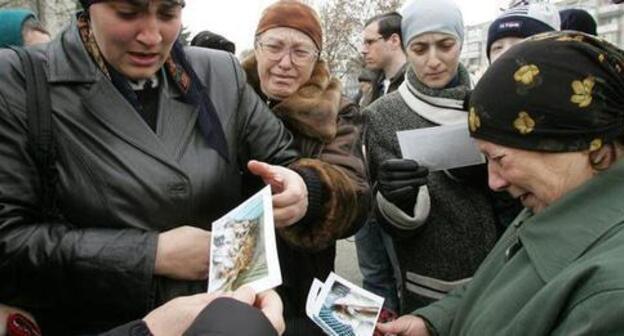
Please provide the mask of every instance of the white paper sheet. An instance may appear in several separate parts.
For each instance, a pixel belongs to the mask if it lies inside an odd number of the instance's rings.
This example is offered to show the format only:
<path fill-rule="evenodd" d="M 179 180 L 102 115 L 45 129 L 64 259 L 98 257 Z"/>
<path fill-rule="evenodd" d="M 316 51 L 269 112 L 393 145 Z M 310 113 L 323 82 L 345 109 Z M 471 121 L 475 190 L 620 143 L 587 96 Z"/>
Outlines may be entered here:
<path fill-rule="evenodd" d="M 480 153 L 474 140 L 469 135 L 467 123 L 459 123 L 457 124 L 440 126 L 397 132 L 397 134 L 403 158 L 412 159 L 416 161 L 422 166 L 426 167 L 431 171 L 435 171 L 444 170 L 480 164 L 485 162 L 484 156 Z"/>

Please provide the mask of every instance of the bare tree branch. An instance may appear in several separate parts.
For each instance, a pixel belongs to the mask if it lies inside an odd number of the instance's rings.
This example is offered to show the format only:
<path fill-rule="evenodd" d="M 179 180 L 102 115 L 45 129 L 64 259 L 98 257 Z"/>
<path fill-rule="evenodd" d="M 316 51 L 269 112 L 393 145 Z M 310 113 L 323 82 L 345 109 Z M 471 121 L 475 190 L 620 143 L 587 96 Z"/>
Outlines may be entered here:
<path fill-rule="evenodd" d="M 324 44 L 323 57 L 328 64 L 333 74 L 344 81 L 356 78 L 364 64 L 360 54 L 361 36 L 366 20 L 374 15 L 397 10 L 404 0 L 326 0 L 319 10 L 325 38 Z"/>

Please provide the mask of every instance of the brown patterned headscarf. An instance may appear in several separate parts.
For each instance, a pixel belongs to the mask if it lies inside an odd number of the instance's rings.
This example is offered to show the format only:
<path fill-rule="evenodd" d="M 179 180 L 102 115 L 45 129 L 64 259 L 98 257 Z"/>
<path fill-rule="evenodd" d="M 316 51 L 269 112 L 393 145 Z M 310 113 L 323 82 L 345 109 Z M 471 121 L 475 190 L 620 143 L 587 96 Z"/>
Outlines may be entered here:
<path fill-rule="evenodd" d="M 546 152 L 568 152 L 599 149 L 603 145 L 624 134 L 624 52 L 602 39 L 577 32 L 565 31 L 536 35 L 510 49 L 491 65 L 473 91 L 469 105 L 469 127 L 471 136 L 509 147 Z"/>

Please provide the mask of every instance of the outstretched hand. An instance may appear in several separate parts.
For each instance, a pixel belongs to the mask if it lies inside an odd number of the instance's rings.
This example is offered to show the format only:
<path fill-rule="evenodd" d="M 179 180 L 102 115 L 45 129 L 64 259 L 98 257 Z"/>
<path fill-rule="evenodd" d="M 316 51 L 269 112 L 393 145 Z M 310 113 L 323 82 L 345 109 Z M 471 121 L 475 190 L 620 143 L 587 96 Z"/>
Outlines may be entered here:
<path fill-rule="evenodd" d="M 308 205 L 308 193 L 305 183 L 300 175 L 291 169 L 282 166 L 272 165 L 262 162 L 253 160 L 248 163 L 248 168 L 251 173 L 262 178 L 265 183 L 271 185 L 273 193 L 272 199 L 275 225 L 279 228 L 291 225 L 302 219 L 307 211 Z"/>

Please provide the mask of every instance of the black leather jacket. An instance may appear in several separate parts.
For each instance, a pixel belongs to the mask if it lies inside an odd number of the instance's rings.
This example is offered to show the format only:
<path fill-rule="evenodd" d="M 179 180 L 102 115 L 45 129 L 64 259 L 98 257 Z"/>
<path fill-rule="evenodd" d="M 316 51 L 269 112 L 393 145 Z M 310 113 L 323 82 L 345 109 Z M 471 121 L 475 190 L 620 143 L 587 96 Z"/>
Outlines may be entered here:
<path fill-rule="evenodd" d="M 32 311 L 43 326 L 46 335 L 101 331 L 143 316 L 150 310 L 174 297 L 205 291 L 206 281 L 190 282 L 161 278 L 153 274 L 158 233 L 184 224 L 209 229 L 211 222 L 245 200 L 243 171 L 248 160 L 253 159 L 284 165 L 294 162 L 298 153 L 292 148 L 292 136 L 247 84 L 237 61 L 227 53 L 195 48 L 186 49 L 189 60 L 206 87 L 219 115 L 229 146 L 229 164 L 206 145 L 196 125 L 197 113 L 195 108 L 178 100 L 179 92 L 165 80 L 161 89 L 156 134 L 152 131 L 131 106 L 98 69 L 85 50 L 74 24 L 52 42 L 39 48 L 39 54 L 47 63 L 47 71 L 59 157 L 56 163 L 59 179 L 56 190 L 64 220 L 38 223 L 34 215 L 40 201 L 38 193 L 39 179 L 28 144 L 23 71 L 16 54 L 10 50 L 0 50 L 0 301 Z"/>

